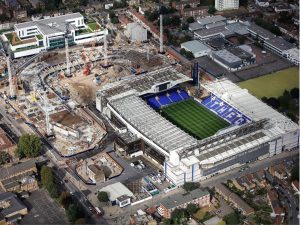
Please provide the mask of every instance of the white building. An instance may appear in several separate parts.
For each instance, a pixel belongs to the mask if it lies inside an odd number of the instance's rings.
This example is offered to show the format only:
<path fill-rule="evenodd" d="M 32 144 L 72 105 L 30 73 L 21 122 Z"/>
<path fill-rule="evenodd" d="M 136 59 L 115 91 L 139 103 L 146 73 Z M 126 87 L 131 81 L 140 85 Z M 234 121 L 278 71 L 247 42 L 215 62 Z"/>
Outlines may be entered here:
<path fill-rule="evenodd" d="M 80 44 L 97 40 L 102 39 L 104 35 L 109 32 L 103 28 L 96 22 L 85 24 L 83 16 L 79 13 L 70 14 L 32 21 L 16 24 L 14 26 L 14 31 L 2 34 L 2 39 L 9 42 L 9 46 L 14 55 L 15 58 L 37 54 L 43 50 L 46 50 L 64 47 L 65 43 L 65 38 L 67 23 L 69 26 L 68 41 L 69 45 Z"/>
<path fill-rule="evenodd" d="M 215 7 L 218 11 L 234 9 L 238 9 L 239 7 L 239 0 L 215 0 Z"/>
<path fill-rule="evenodd" d="M 140 42 L 147 41 L 147 30 L 144 28 L 139 24 L 135 22 L 127 24 L 127 28 L 126 33 L 127 37 L 130 38 L 131 41 L 136 41 Z"/>
<path fill-rule="evenodd" d="M 199 41 L 195 40 L 191 41 L 185 42 L 181 44 L 181 48 L 186 49 L 184 50 L 192 52 L 195 58 L 196 58 L 207 55 L 211 52 L 211 48 L 210 48 L 204 44 Z"/>

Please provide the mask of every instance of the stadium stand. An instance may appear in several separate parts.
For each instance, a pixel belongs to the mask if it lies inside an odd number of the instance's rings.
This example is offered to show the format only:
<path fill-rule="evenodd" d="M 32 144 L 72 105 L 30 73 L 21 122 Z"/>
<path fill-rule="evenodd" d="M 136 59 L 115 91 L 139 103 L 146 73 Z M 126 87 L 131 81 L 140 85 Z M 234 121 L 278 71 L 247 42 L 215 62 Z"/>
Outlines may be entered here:
<path fill-rule="evenodd" d="M 145 99 L 150 106 L 154 109 L 159 109 L 165 106 L 178 102 L 189 99 L 190 97 L 186 91 L 178 89 L 173 89 L 161 93 L 145 97 Z"/>
<path fill-rule="evenodd" d="M 234 125 L 242 125 L 246 123 L 251 121 L 251 119 L 244 115 L 236 109 L 231 106 L 219 98 L 211 95 L 202 101 L 201 104 L 218 115 L 223 118 L 229 122 Z"/>

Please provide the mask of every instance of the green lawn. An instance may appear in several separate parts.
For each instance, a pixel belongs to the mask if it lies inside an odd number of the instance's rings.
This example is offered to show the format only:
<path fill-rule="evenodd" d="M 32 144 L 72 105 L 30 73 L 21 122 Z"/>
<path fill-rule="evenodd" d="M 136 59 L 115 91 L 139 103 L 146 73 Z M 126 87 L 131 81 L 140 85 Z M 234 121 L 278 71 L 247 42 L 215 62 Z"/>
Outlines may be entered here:
<path fill-rule="evenodd" d="M 40 35 L 36 35 L 36 36 L 38 40 L 42 40 L 43 39 L 43 35 L 39 34 Z"/>
<path fill-rule="evenodd" d="M 87 24 L 89 28 L 93 31 L 94 31 L 98 28 L 99 30 L 100 26 L 100 24 L 99 26 L 97 22 L 93 22 L 88 24 Z"/>
<path fill-rule="evenodd" d="M 285 89 L 287 90 L 291 90 L 292 88 L 299 87 L 299 70 L 296 66 L 291 68 L 287 69 L 270 74 L 253 79 L 249 80 L 239 83 L 240 87 L 248 89 L 250 93 L 259 98 L 266 97 L 278 97 L 282 95 Z"/>
<path fill-rule="evenodd" d="M 168 107 L 162 109 L 162 115 L 170 121 L 191 135 L 198 139 L 203 139 L 211 136 L 221 129 L 229 126 L 229 123 L 219 117 L 195 101 L 191 99 L 177 103 Z"/>

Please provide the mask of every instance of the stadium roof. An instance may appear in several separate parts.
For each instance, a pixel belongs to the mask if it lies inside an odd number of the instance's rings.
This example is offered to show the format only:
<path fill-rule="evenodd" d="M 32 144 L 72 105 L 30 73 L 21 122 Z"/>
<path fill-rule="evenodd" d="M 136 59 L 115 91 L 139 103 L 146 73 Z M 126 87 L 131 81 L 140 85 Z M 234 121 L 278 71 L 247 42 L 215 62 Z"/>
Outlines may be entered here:
<path fill-rule="evenodd" d="M 185 42 L 181 44 L 181 47 L 187 49 L 187 50 L 193 52 L 191 53 L 195 54 L 199 52 L 210 50 L 210 48 L 204 44 L 196 40 L 191 41 Z"/>
<path fill-rule="evenodd" d="M 275 110 L 252 95 L 245 89 L 240 88 L 239 86 L 230 81 L 226 79 L 223 79 L 215 81 L 201 84 L 203 87 L 215 95 L 223 99 L 233 106 L 239 109 L 244 114 L 249 116 L 256 121 L 266 118 L 270 120 L 273 124 L 285 131 L 289 131 L 298 129 L 298 126 L 288 118 L 283 115 Z"/>
<path fill-rule="evenodd" d="M 214 23 L 222 21 L 226 21 L 226 18 L 222 16 L 218 15 L 216 16 L 207 17 L 200 19 L 197 20 L 199 24 L 200 24 L 204 26 L 208 24 Z"/>
<path fill-rule="evenodd" d="M 183 149 L 197 144 L 197 140 L 189 135 L 179 128 L 164 118 L 158 113 L 156 112 L 142 100 L 142 99 L 135 95 L 130 95 L 111 101 L 109 104 L 126 122 L 144 136 L 145 138 L 149 140 L 149 144 L 153 144 L 157 147 L 163 150 L 165 155 L 171 152 Z"/>
<path fill-rule="evenodd" d="M 69 14 L 60 16 L 52 17 L 35 21 L 31 21 L 18 24 L 15 24 L 15 28 L 18 29 L 22 29 L 30 27 L 37 26 L 41 32 L 45 35 L 62 32 L 64 33 L 66 29 L 66 21 L 69 21 L 74 19 L 84 17 L 79 13 L 71 13 L 73 14 Z"/>
<path fill-rule="evenodd" d="M 285 51 L 296 47 L 295 45 L 285 40 L 281 37 L 276 37 L 265 41 L 265 43 L 281 50 L 281 51 Z"/>

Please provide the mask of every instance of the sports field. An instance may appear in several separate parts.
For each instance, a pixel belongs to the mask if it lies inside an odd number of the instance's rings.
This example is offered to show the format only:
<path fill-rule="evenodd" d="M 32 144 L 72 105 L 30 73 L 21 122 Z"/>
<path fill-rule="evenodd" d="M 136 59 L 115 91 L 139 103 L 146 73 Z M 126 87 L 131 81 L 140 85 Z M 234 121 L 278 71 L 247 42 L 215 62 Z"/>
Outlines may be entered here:
<path fill-rule="evenodd" d="M 288 69 L 279 71 L 271 74 L 266 75 L 253 79 L 242 82 L 238 84 L 240 87 L 248 89 L 250 93 L 259 98 L 266 97 L 278 97 L 282 95 L 285 89 L 286 90 L 291 90 L 292 88 L 299 87 L 299 70 L 297 67 L 293 67 Z"/>
<path fill-rule="evenodd" d="M 163 116 L 176 125 L 191 135 L 198 139 L 203 139 L 207 137 L 211 136 L 221 129 L 229 126 L 229 123 L 219 117 L 192 99 L 188 99 L 190 100 L 179 102 L 170 106 L 162 109 L 161 115 Z"/>

